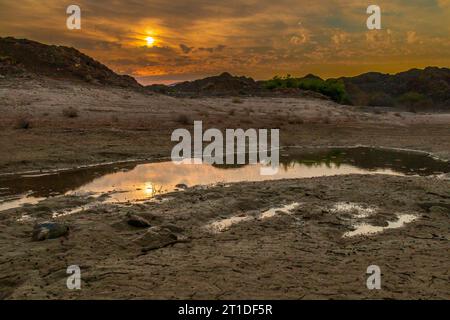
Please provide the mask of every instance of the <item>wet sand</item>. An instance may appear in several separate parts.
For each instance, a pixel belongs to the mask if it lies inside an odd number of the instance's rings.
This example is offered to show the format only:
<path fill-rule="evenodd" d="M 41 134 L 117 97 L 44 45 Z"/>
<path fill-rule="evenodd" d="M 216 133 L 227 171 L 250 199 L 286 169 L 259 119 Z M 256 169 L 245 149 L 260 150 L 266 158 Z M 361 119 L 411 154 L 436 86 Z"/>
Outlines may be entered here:
<path fill-rule="evenodd" d="M 449 299 L 448 291 L 450 187 L 449 181 L 415 177 L 373 176 L 348 176 L 234 184 L 214 187 L 206 190 L 188 189 L 181 193 L 163 195 L 164 201 L 118 207 L 106 204 L 58 219 L 73 227 L 68 240 L 31 241 L 32 220 L 18 221 L 23 210 L 1 214 L 2 232 L 0 242 L 2 253 L 0 266 L 2 297 L 11 299 L 22 298 L 134 298 L 239 299 L 379 298 L 388 299 Z M 361 223 L 377 226 L 387 226 L 399 214 L 412 214 L 418 219 L 403 226 L 364 236 L 343 236 Z M 65 285 L 66 278 L 65 267 L 78 264 L 82 271 L 82 290 L 70 292 Z M 366 268 L 373 264 L 380 266 L 382 273 L 382 289 L 370 291 L 366 286 Z M 148 231 L 128 226 L 125 221 L 128 213 L 137 214 L 149 220 L 153 227 Z M 29 216 L 40 219 L 50 219 L 49 209 L 65 204 L 48 202 L 27 211 Z M 366 216 L 358 216 L 358 211 L 334 208 L 342 202 L 373 207 L 374 211 Z M 298 202 L 290 211 L 267 216 L 260 214 L 274 207 L 281 207 Z M 210 229 L 211 224 L 235 217 L 234 222 L 221 231 Z M 175 235 L 175 240 L 166 237 L 168 233 Z"/>
<path fill-rule="evenodd" d="M 382 175 L 348 175 L 331 177 L 230 184 L 206 188 L 190 188 L 182 192 L 163 195 L 156 201 L 118 206 L 106 203 L 96 204 L 96 198 L 87 195 L 48 199 L 38 205 L 4 211 L 0 216 L 0 250 L 0 298 L 88 299 L 122 298 L 263 299 L 357 298 L 434 299 L 450 298 L 448 267 L 450 263 L 449 246 L 450 180 L 434 177 L 402 177 Z M 2 80 L 0 87 L 1 104 L 0 173 L 72 167 L 107 161 L 168 156 L 171 148 L 170 133 L 174 128 L 191 126 L 177 122 L 175 112 L 188 114 L 192 120 L 204 120 L 207 126 L 222 128 L 279 127 L 282 145 L 324 146 L 361 144 L 422 150 L 450 160 L 450 116 L 444 115 L 360 111 L 357 107 L 343 107 L 327 101 L 271 98 L 249 98 L 236 105 L 231 98 L 211 99 L 176 99 L 117 90 L 60 83 L 54 84 L 25 83 L 20 87 Z M 71 225 L 70 238 L 31 242 L 31 232 L 35 221 L 51 220 L 54 210 L 83 205 L 87 210 L 56 218 Z M 71 291 L 66 288 L 66 268 L 73 264 L 80 265 L 82 273 L 82 290 Z M 382 290 L 368 290 L 366 286 L 366 268 L 374 263 L 382 270 Z M 153 227 L 146 231 L 129 226 L 124 222 L 129 213 L 147 218 Z M 346 236 L 363 224 L 385 229 L 366 235 Z M 25 115 L 31 119 L 31 129 L 14 129 L 16 118 Z M 79 117 L 65 119 L 60 110 L 70 105 L 78 107 Z M 207 226 L 228 219 L 234 221 L 220 232 Z M 403 215 L 413 215 L 414 219 L 395 229 L 395 224 Z M 293 205 L 299 204 L 282 213 L 262 214 L 271 209 Z"/>

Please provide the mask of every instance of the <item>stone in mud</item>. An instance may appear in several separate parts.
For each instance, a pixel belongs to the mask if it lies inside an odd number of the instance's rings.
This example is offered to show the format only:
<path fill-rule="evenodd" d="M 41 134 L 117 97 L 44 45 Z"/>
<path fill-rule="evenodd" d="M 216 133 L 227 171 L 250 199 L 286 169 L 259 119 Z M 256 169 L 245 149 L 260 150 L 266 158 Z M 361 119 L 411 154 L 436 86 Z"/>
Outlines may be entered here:
<path fill-rule="evenodd" d="M 241 198 L 237 201 L 236 206 L 238 208 L 243 211 L 255 210 L 259 208 L 261 204 L 259 200 L 251 197 L 244 197 L 246 198 Z"/>
<path fill-rule="evenodd" d="M 173 224 L 165 224 L 161 226 L 163 227 L 161 228 L 167 229 L 173 232 L 178 233 L 182 233 L 184 230 L 180 227 L 177 226 Z"/>
<path fill-rule="evenodd" d="M 149 222 L 147 220 L 142 217 L 135 215 L 128 215 L 127 217 L 127 221 L 128 225 L 135 227 L 142 228 L 147 228 L 151 226 Z"/>
<path fill-rule="evenodd" d="M 422 208 L 424 210 L 428 212 L 431 212 L 431 210 L 433 207 L 437 207 L 433 210 L 437 211 L 441 211 L 445 210 L 450 211 L 450 203 L 432 202 L 421 202 L 423 203 L 418 203 L 418 206 Z M 439 208 L 441 209 L 438 209 Z"/>
<path fill-rule="evenodd" d="M 134 241 L 136 243 L 142 246 L 142 251 L 145 252 L 161 248 L 178 242 L 178 238 L 176 234 L 165 228 L 156 227 L 152 227 L 143 235 Z"/>
<path fill-rule="evenodd" d="M 69 227 L 63 224 L 54 222 L 43 222 L 35 225 L 32 233 L 32 237 L 33 241 L 42 241 L 47 239 L 51 239 L 58 238 L 63 236 L 67 236 L 69 233 Z"/>

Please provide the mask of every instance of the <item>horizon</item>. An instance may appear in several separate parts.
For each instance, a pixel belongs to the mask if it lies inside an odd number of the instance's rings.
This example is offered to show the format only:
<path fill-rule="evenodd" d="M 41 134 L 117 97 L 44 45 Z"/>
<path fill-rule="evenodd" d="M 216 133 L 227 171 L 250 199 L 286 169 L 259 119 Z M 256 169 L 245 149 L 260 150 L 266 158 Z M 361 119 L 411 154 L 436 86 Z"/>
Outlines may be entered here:
<path fill-rule="evenodd" d="M 206 78 L 219 76 L 224 73 L 228 73 L 234 77 L 240 77 L 242 76 L 251 78 L 255 81 L 266 81 L 272 79 L 277 76 L 284 77 L 289 75 L 293 78 L 301 78 L 309 75 L 318 76 L 324 80 L 331 79 L 335 79 L 343 77 L 355 77 L 369 73 L 377 73 L 387 75 L 394 75 L 415 70 L 424 70 L 427 68 L 437 68 L 450 69 L 450 66 L 427 65 L 423 67 L 412 67 L 408 69 L 391 72 L 383 72 L 371 70 L 365 72 L 352 75 L 344 75 L 333 77 L 323 77 L 317 74 L 312 73 L 308 73 L 295 75 L 287 73 L 288 74 L 276 74 L 267 78 L 256 79 L 250 76 L 245 74 L 233 73 L 226 70 L 223 70 L 213 74 L 205 74 L 196 76 L 192 75 L 187 75 L 185 79 L 170 79 L 171 75 L 164 76 L 160 77 L 160 80 L 154 82 L 142 80 L 142 79 L 131 74 L 121 73 L 117 73 L 120 75 L 127 75 L 132 77 L 140 84 L 144 86 L 153 85 L 164 85 L 169 86 L 188 81 L 194 81 Z M 39 42 L 33 39 L 19 38 L 8 35 L 6 36 L 0 36 L 0 38 L 11 38 L 17 40 L 33 41 L 44 45 L 51 46 L 56 44 Z M 97 61 L 103 64 L 114 72 L 117 72 L 102 61 Z M 89 55 L 75 47 L 71 47 L 88 56 Z M 64 45 L 55 45 L 59 47 Z M 168 79 L 164 77 L 170 77 Z"/>
<path fill-rule="evenodd" d="M 243 74 L 258 80 L 289 74 L 299 76 L 311 73 L 325 79 L 346 76 L 353 76 L 368 72 L 396 73 L 414 68 L 422 69 L 431 65 L 441 67 L 450 66 L 450 26 L 445 27 L 441 22 L 450 20 L 450 0 L 414 1 L 397 0 L 376 2 L 381 8 L 381 30 L 368 30 L 366 26 L 367 5 L 354 0 L 343 0 L 330 4 L 320 0 L 312 4 L 308 1 L 283 0 L 276 3 L 268 1 L 240 1 L 234 4 L 205 1 L 191 1 L 164 3 L 159 0 L 145 1 L 139 4 L 113 3 L 78 1 L 81 12 L 81 30 L 68 30 L 65 23 L 67 18 L 66 5 L 53 0 L 45 1 L 45 5 L 34 5 L 29 1 L 20 2 L 5 0 L 0 15 L 0 29 L 3 34 L 59 45 L 72 46 L 103 63 L 117 73 L 130 75 L 144 85 L 160 83 L 167 84 L 198 79 L 219 74 L 224 71 L 239 75 Z"/>

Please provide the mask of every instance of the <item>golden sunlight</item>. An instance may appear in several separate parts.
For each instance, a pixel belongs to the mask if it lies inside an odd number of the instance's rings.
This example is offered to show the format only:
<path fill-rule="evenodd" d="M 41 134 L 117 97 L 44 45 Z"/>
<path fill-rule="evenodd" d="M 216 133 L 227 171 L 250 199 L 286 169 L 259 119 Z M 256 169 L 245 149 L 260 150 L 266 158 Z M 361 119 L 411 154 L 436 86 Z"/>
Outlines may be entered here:
<path fill-rule="evenodd" d="M 153 195 L 155 191 L 154 188 L 153 184 L 150 182 L 146 182 L 145 185 L 145 189 L 144 189 L 146 194 Z"/>
<path fill-rule="evenodd" d="M 153 46 L 153 45 L 155 41 L 156 40 L 152 37 L 150 36 L 146 38 L 147 46 Z"/>

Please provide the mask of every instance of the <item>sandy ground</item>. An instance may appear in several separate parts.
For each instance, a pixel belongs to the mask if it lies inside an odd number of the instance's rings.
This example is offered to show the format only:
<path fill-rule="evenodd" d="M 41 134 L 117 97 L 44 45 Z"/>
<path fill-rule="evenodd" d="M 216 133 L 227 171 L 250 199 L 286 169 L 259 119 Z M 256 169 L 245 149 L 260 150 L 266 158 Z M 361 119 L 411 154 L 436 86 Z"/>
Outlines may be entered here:
<path fill-rule="evenodd" d="M 434 178 L 350 175 L 345 176 L 222 185 L 206 189 L 190 188 L 183 192 L 163 196 L 161 201 L 124 206 L 103 205 L 69 216 L 58 218 L 72 227 L 68 241 L 61 239 L 31 242 L 31 232 L 34 222 L 50 219 L 52 208 L 95 201 L 88 197 L 66 197 L 47 200 L 36 206 L 4 211 L 0 216 L 0 297 L 9 299 L 32 298 L 129 298 L 260 299 L 362 298 L 450 299 L 449 272 L 450 259 L 449 248 L 450 181 Z M 340 106 L 328 101 L 272 98 L 177 99 L 158 95 L 146 95 L 119 89 L 91 87 L 47 80 L 15 82 L 0 80 L 0 173 L 34 170 L 45 170 L 118 160 L 167 156 L 171 149 L 170 134 L 174 128 L 193 126 L 180 121 L 178 116 L 185 113 L 190 120 L 204 120 L 204 127 L 231 128 L 280 128 L 282 145 L 320 146 L 357 144 L 416 149 L 431 152 L 443 158 L 450 158 L 450 116 L 446 114 L 418 114 Z M 416 220 L 400 228 L 390 229 L 368 236 L 345 237 L 346 232 L 353 232 L 358 224 L 365 223 L 385 228 L 402 215 L 414 215 Z M 66 288 L 66 267 L 73 264 L 80 265 L 82 272 L 82 290 L 71 291 Z M 380 266 L 382 273 L 382 290 L 368 290 L 366 286 L 366 268 L 373 264 Z M 130 212 L 148 219 L 153 227 L 148 230 L 129 227 L 124 221 Z M 269 209 L 299 203 L 291 212 L 263 218 L 262 213 Z M 237 222 L 221 232 L 210 227 L 228 217 Z M 63 115 L 62 110 L 71 106 L 77 109 L 78 117 L 72 118 Z M 343 203 L 373 210 L 367 215 L 346 207 Z M 16 129 L 19 119 L 30 121 L 30 129 Z M 31 219 L 21 219 L 25 212 Z"/>

